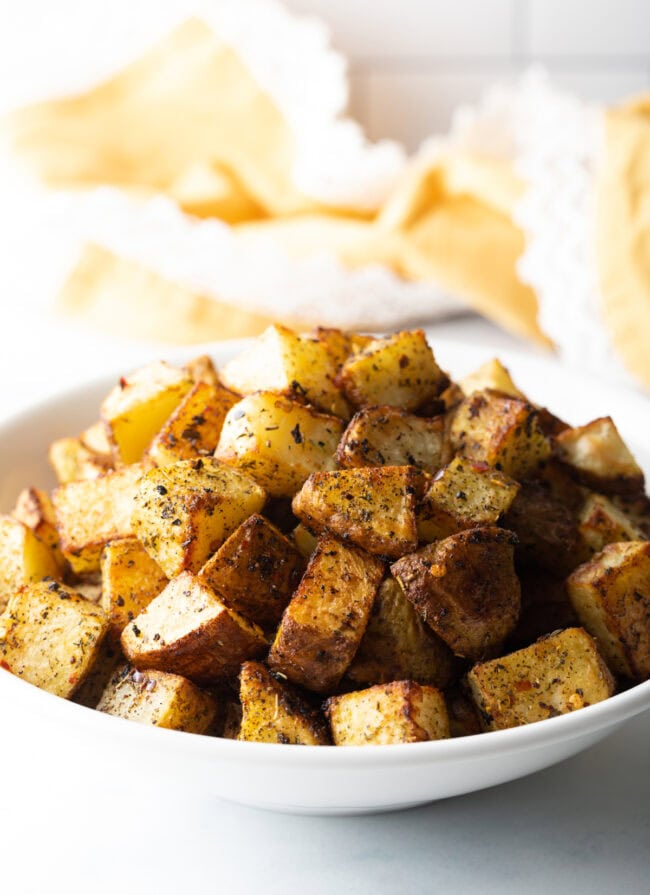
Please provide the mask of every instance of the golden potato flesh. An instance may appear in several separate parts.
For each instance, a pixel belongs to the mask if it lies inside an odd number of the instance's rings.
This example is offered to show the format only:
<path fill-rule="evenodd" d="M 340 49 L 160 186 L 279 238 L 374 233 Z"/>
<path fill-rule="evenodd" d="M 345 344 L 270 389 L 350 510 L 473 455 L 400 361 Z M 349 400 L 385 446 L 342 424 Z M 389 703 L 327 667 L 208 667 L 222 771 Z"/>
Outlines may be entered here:
<path fill-rule="evenodd" d="M 184 371 L 194 383 L 203 382 L 212 386 L 219 386 L 220 383 L 217 371 L 211 358 L 207 355 L 199 355 L 188 362 L 184 367 Z"/>
<path fill-rule="evenodd" d="M 317 546 L 318 541 L 317 537 L 310 532 L 302 523 L 299 523 L 293 531 L 292 535 L 296 548 L 303 558 L 309 560 Z"/>
<path fill-rule="evenodd" d="M 267 649 L 267 642 L 261 630 L 225 606 L 216 594 L 189 572 L 184 572 L 169 582 L 167 586 L 123 631 L 121 641 L 123 652 L 132 664 L 141 669 L 156 669 L 182 675 L 199 684 L 207 684 L 236 674 L 242 662 L 260 655 Z"/>
<path fill-rule="evenodd" d="M 405 596 L 398 582 L 390 576 L 381 585 L 374 602 L 366 630 L 352 662 L 345 676 L 356 685 L 369 685 L 407 679 L 444 688 L 450 684 L 454 671 L 455 661 L 449 648 L 422 620 L 419 614 Z"/>
<path fill-rule="evenodd" d="M 438 397 L 448 383 L 448 378 L 437 365 L 432 351 L 422 330 L 400 332 L 382 339 L 375 339 L 346 361 L 340 371 L 338 378 L 349 401 L 357 408 L 382 405 L 390 405 L 408 411 L 417 411 Z"/>
<path fill-rule="evenodd" d="M 59 566 L 63 564 L 63 557 L 60 551 L 58 533 L 56 527 L 56 517 L 50 497 L 46 492 L 36 488 L 29 488 L 22 491 L 19 495 L 11 515 L 32 530 L 36 536 L 52 550 Z"/>
<path fill-rule="evenodd" d="M 52 580 L 24 586 L 13 595 L 0 622 L 0 656 L 4 667 L 30 683 L 61 697 L 70 698 L 83 682 L 91 670 L 108 629 L 108 619 L 102 610 L 62 584 Z"/>
<path fill-rule="evenodd" d="M 62 484 L 75 481 L 97 478 L 107 472 L 114 464 L 105 457 L 89 450 L 78 437 L 65 437 L 52 442 L 48 451 L 48 460 L 55 473 L 58 482 Z"/>
<path fill-rule="evenodd" d="M 320 693 L 328 693 L 337 685 L 353 658 L 366 628 L 374 599 L 384 571 L 383 563 L 379 559 L 329 537 L 321 539 L 297 590 L 285 611 L 268 659 L 271 669 L 285 675 L 290 681 Z"/>
<path fill-rule="evenodd" d="M 259 391 L 273 392 L 300 401 L 305 401 L 326 413 L 348 418 L 349 409 L 343 394 L 334 383 L 336 366 L 329 352 L 318 339 L 300 336 L 286 327 L 275 324 L 271 326 L 253 342 L 251 346 L 227 364 L 221 372 L 222 381 L 227 387 L 240 394 L 246 395 Z"/>
<path fill-rule="evenodd" d="M 239 398 L 221 386 L 213 386 L 203 382 L 198 382 L 193 386 L 155 436 L 145 455 L 146 462 L 159 466 L 169 465 L 178 461 L 196 458 L 213 454 L 218 442 L 226 415 Z"/>
<path fill-rule="evenodd" d="M 417 498 L 424 488 L 424 475 L 413 467 L 365 467 L 313 474 L 293 500 L 293 512 L 309 529 L 322 533 L 330 532 L 374 554 L 394 558 L 416 550 L 418 541 L 415 511 Z"/>
<path fill-rule="evenodd" d="M 474 392 L 491 389 L 512 397 L 526 400 L 525 396 L 515 385 L 508 370 L 497 358 L 493 358 L 482 365 L 476 370 L 458 381 L 458 385 L 465 396 L 471 396 Z"/>
<path fill-rule="evenodd" d="M 268 392 L 261 392 L 247 397 L 234 406 L 227 414 L 215 454 L 216 458 L 247 473 L 263 486 L 271 497 L 292 497 L 301 487 L 310 474 L 317 471 L 333 469 L 335 465 L 334 455 L 343 431 L 343 423 L 337 417 L 316 412 L 312 408 Z"/>
<path fill-rule="evenodd" d="M 109 472 L 95 479 L 71 482 L 59 486 L 52 495 L 62 553 L 76 574 L 87 574 L 99 571 L 101 552 L 107 542 L 133 536 L 132 515 L 135 498 L 143 472 L 141 465 L 135 464 L 119 470 Z"/>
<path fill-rule="evenodd" d="M 650 541 L 631 541 L 608 545 L 590 561 L 578 567 L 567 580 L 567 593 L 581 623 L 597 641 L 600 649 L 611 668 L 617 673 L 639 680 L 650 678 L 650 600 Z"/>
<path fill-rule="evenodd" d="M 237 739 L 244 741 L 305 745 L 327 745 L 330 741 L 327 726 L 323 717 L 315 710 L 289 685 L 274 675 L 261 663 L 248 661 L 243 664 L 240 673 L 240 697 L 242 713 Z"/>
<path fill-rule="evenodd" d="M 327 702 L 326 712 L 329 719 L 335 746 L 347 746 L 382 745 L 419 742 L 448 738 L 450 734 L 448 716 L 444 697 L 437 688 L 408 681 L 396 681 L 386 684 L 380 684 L 364 690 L 330 698 Z"/>
<path fill-rule="evenodd" d="M 550 442 L 540 427 L 538 410 L 526 401 L 508 396 L 488 389 L 474 394 L 460 403 L 454 412 L 449 433 L 451 445 L 454 451 L 474 460 L 486 463 L 514 478 L 519 480 L 535 472 L 543 461 L 549 457 L 551 452 Z"/>
<path fill-rule="evenodd" d="M 115 672 L 103 693 L 97 706 L 97 710 L 114 716 L 139 723 L 200 734 L 207 732 L 216 714 L 216 707 L 212 697 L 181 676 L 154 670 L 142 672 L 124 664 Z"/>
<path fill-rule="evenodd" d="M 101 415 L 114 448 L 116 459 L 125 464 L 139 463 L 153 438 L 187 393 L 192 388 L 192 381 L 187 374 L 165 363 L 160 362 L 145 367 L 120 380 L 119 384 L 111 391 L 102 404 Z"/>
<path fill-rule="evenodd" d="M 646 540 L 645 534 L 626 513 L 611 500 L 603 495 L 592 493 L 586 497 L 578 515 L 578 535 L 584 558 L 588 559 L 591 555 L 599 552 L 608 544 L 617 542 L 637 540 Z"/>
<path fill-rule="evenodd" d="M 391 569 L 409 599 L 426 622 L 457 655 L 473 659 L 494 655 L 516 625 L 520 610 L 520 585 L 514 569 L 514 534 L 501 528 L 487 526 L 468 530 L 448 537 L 394 563 Z"/>
<path fill-rule="evenodd" d="M 79 438 L 84 447 L 99 458 L 109 466 L 113 466 L 113 448 L 108 436 L 105 425 L 102 421 L 98 421 L 90 426 L 82 432 Z"/>
<path fill-rule="evenodd" d="M 467 677 L 472 696 L 479 710 L 484 728 L 490 730 L 503 729 L 531 723 L 570 712 L 608 698 L 614 691 L 614 681 L 593 640 L 582 628 L 571 628 L 552 634 L 517 652 L 474 666 Z"/>
<path fill-rule="evenodd" d="M 263 628 L 276 625 L 299 582 L 305 567 L 303 558 L 292 543 L 274 526 L 260 515 L 253 514 L 232 534 L 200 570 L 197 577 L 223 598 L 226 605 Z"/>
<path fill-rule="evenodd" d="M 644 475 L 610 417 L 595 420 L 584 426 L 568 429 L 556 436 L 558 455 L 580 482 L 600 492 L 632 496 L 644 490 Z"/>
<path fill-rule="evenodd" d="M 333 361 L 337 370 L 353 355 L 360 351 L 373 341 L 373 337 L 353 332 L 346 332 L 336 328 L 317 327 L 314 332 L 314 337 L 325 347 Z"/>
<path fill-rule="evenodd" d="M 226 539 L 249 515 L 262 509 L 266 496 L 262 488 L 248 475 L 210 458 L 182 461 L 169 466 L 150 469 L 141 479 L 133 505 L 133 531 L 169 579 L 185 570 L 197 572 Z"/>
<path fill-rule="evenodd" d="M 101 556 L 101 605 L 110 620 L 110 639 L 117 643 L 124 627 L 138 615 L 167 585 L 168 580 L 160 568 L 136 538 L 128 538 L 111 542 L 105 546 Z"/>
<path fill-rule="evenodd" d="M 0 516 L 0 613 L 15 592 L 25 584 L 38 581 L 48 576 L 59 577 L 61 568 L 51 547 L 39 539 L 33 531 L 21 522 L 8 516 Z"/>
<path fill-rule="evenodd" d="M 417 525 L 419 540 L 430 542 L 471 527 L 496 523 L 500 516 L 510 508 L 520 486 L 512 479 L 489 466 L 463 457 L 456 457 L 435 475 L 417 508 Z"/>
<path fill-rule="evenodd" d="M 366 408 L 357 413 L 350 422 L 337 449 L 337 460 L 342 467 L 383 466 L 399 466 L 410 465 L 435 473 L 442 465 L 444 433 L 444 420 L 442 416 L 430 418 L 419 417 L 394 407 L 384 406 Z"/>

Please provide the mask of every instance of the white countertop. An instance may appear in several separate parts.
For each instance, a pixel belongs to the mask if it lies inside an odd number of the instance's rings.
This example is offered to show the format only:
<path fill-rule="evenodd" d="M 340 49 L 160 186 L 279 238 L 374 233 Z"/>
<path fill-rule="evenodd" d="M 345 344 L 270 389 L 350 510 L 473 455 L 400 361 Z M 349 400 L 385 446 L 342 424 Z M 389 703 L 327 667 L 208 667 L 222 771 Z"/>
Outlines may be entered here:
<path fill-rule="evenodd" d="M 30 779 L 12 777 L 12 767 L 3 767 L 0 819 L 1 886 L 12 895 L 35 892 L 102 893 L 222 891 L 230 895 L 260 891 L 285 894 L 302 888 L 311 895 L 338 893 L 394 893 L 402 887 L 413 893 L 573 893 L 645 892 L 650 889 L 650 712 L 580 756 L 531 777 L 479 793 L 404 812 L 366 817 L 322 818 L 270 814 L 205 798 L 192 800 L 165 783 L 153 793 L 133 778 L 117 788 L 102 785 L 102 769 L 97 767 L 97 780 L 57 780 L 56 767 L 48 768 L 47 743 L 43 743 L 43 764 Z M 0 355 L 0 418 L 28 400 L 44 397 L 59 385 L 124 362 L 127 368 L 137 362 L 138 346 L 113 348 L 107 343 L 95 358 L 87 345 L 76 354 L 52 348 L 51 339 L 40 338 L 30 351 L 30 366 L 14 366 L 19 347 Z M 480 320 L 440 324 L 440 334 L 508 348 L 518 344 Z"/>

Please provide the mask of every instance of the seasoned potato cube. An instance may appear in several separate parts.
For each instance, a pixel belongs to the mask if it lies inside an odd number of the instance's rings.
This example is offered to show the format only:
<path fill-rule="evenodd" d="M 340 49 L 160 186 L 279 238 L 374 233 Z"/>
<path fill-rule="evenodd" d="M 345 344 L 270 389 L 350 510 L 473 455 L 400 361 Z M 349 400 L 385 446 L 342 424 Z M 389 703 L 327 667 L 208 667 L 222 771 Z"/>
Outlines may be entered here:
<path fill-rule="evenodd" d="M 650 541 L 631 541 L 608 545 L 590 561 L 578 567 L 567 580 L 567 591 L 571 602 L 582 624 L 596 640 L 610 667 L 616 672 L 635 679 L 644 680 L 650 676 L 650 560 Z"/>
<path fill-rule="evenodd" d="M 453 675 L 455 662 L 452 653 L 446 645 L 422 620 L 417 612 L 405 596 L 398 582 L 390 576 L 381 585 L 374 602 L 366 630 L 352 663 L 346 673 L 348 679 L 358 685 L 369 685 L 407 679 L 443 688 L 449 685 Z"/>
<path fill-rule="evenodd" d="M 63 564 L 63 557 L 60 551 L 58 533 L 56 527 L 56 517 L 50 497 L 46 492 L 36 488 L 29 488 L 22 491 L 18 497 L 11 516 L 20 521 L 34 532 L 38 538 L 46 544 L 52 551 L 60 568 Z"/>
<path fill-rule="evenodd" d="M 416 550 L 418 541 L 415 515 L 416 497 L 423 491 L 424 475 L 413 467 L 387 467 L 365 467 L 329 472 L 313 473 L 293 500 L 293 511 L 307 527 L 320 533 L 330 532 L 375 554 L 395 558 Z"/>
<path fill-rule="evenodd" d="M 348 418 L 349 408 L 343 395 L 334 382 L 336 366 L 330 354 L 318 339 L 300 336 L 286 327 L 274 324 L 254 341 L 252 345 L 225 366 L 221 374 L 223 383 L 234 392 L 244 395 L 259 391 L 273 392 L 297 400 L 304 400 L 324 412 Z"/>
<path fill-rule="evenodd" d="M 578 514 L 578 536 L 586 559 L 591 554 L 598 553 L 608 544 L 617 542 L 639 540 L 646 540 L 646 536 L 628 516 L 608 498 L 603 495 L 591 493 L 586 498 Z"/>
<path fill-rule="evenodd" d="M 122 379 L 103 401 L 101 415 L 114 448 L 116 458 L 124 464 L 136 463 L 140 460 L 153 438 L 192 386 L 192 381 L 186 373 L 160 361 L 132 373 L 127 379 Z"/>
<path fill-rule="evenodd" d="M 112 642 L 117 643 L 124 627 L 138 615 L 167 585 L 168 580 L 160 568 L 136 538 L 127 538 L 121 540 L 110 542 L 105 546 L 101 556 L 101 605 L 110 620 L 110 638 Z"/>
<path fill-rule="evenodd" d="M 80 686 L 75 691 L 71 701 L 89 708 L 95 709 L 111 678 L 119 666 L 123 665 L 125 661 L 120 648 L 110 641 L 108 634 L 102 641 L 92 666 Z M 76 591 L 82 595 L 80 591 Z"/>
<path fill-rule="evenodd" d="M 184 572 L 169 582 L 166 588 L 123 631 L 121 641 L 124 654 L 134 666 L 144 669 L 156 669 L 184 676 L 195 682 L 208 684 L 237 673 L 242 662 L 260 655 L 268 646 L 261 630 L 227 607 L 209 588 L 189 572 Z"/>
<path fill-rule="evenodd" d="M 334 455 L 343 430 L 343 423 L 336 417 L 319 413 L 311 408 L 267 392 L 262 392 L 243 399 L 230 410 L 226 417 L 215 456 L 223 462 L 244 470 L 263 486 L 272 497 L 292 497 L 300 488 L 312 472 L 335 468 Z"/>
<path fill-rule="evenodd" d="M 511 532 L 495 527 L 486 526 L 461 532 L 404 557 L 390 568 L 402 586 L 406 595 L 427 623 L 457 655 L 473 659 L 482 658 L 493 654 L 515 627 L 520 612 L 520 587 L 513 563 L 515 537 Z"/>
<path fill-rule="evenodd" d="M 238 739 L 242 717 L 242 708 L 239 701 L 230 700 L 225 703 L 224 712 L 224 717 L 223 726 L 221 734 L 221 738 L 232 739 Z"/>
<path fill-rule="evenodd" d="M 373 341 L 373 337 L 352 332 L 346 332 L 335 328 L 317 327 L 314 333 L 316 339 L 323 344 L 333 360 L 337 370 L 352 355 L 357 353 Z"/>
<path fill-rule="evenodd" d="M 242 709 L 242 715 L 237 740 L 304 745 L 326 745 L 330 743 L 329 733 L 323 717 L 315 710 L 289 685 L 278 679 L 262 664 L 250 661 L 243 663 L 240 674 L 240 697 Z"/>
<path fill-rule="evenodd" d="M 472 700 L 464 693 L 461 687 L 455 687 L 445 692 L 445 699 L 449 718 L 450 736 L 454 738 L 479 734 L 483 731 L 478 711 Z"/>
<path fill-rule="evenodd" d="M 179 461 L 212 454 L 216 448 L 226 415 L 232 406 L 238 401 L 238 397 L 221 386 L 213 386 L 198 381 L 185 396 L 153 439 L 145 455 L 147 461 L 159 466 L 169 465 Z"/>
<path fill-rule="evenodd" d="M 535 722 L 576 710 L 608 698 L 614 691 L 614 681 L 593 640 L 582 628 L 572 628 L 552 634 L 525 648 L 506 656 L 474 666 L 467 678 L 472 696 L 480 712 L 485 729 L 492 730 L 508 728 Z"/>
<path fill-rule="evenodd" d="M 269 664 L 272 669 L 285 675 L 289 680 L 320 693 L 330 692 L 337 685 L 353 658 L 366 628 L 373 602 L 384 571 L 383 562 L 355 548 L 327 537 L 321 539 L 298 588 L 285 611 L 269 656 Z"/>
<path fill-rule="evenodd" d="M 641 469 L 621 437 L 611 417 L 606 417 L 595 420 L 584 426 L 568 429 L 555 436 L 560 459 L 567 464 L 578 480 L 600 492 L 628 495 L 633 495 L 643 491 L 644 477 Z"/>
<path fill-rule="evenodd" d="M 184 677 L 155 670 L 140 671 L 124 665 L 115 672 L 103 693 L 96 710 L 124 719 L 165 728 L 201 734 L 207 732 L 216 714 L 216 706 L 213 699 Z"/>
<path fill-rule="evenodd" d="M 456 457 L 433 478 L 417 510 L 417 524 L 419 540 L 428 542 L 436 540 L 470 527 L 496 523 L 499 518 L 511 506 L 520 486 L 512 479 L 489 466 L 463 457 Z"/>
<path fill-rule="evenodd" d="M 388 405 L 399 407 L 407 411 L 416 411 L 437 397 L 448 383 L 448 378 L 437 365 L 432 351 L 422 330 L 400 332 L 385 338 L 371 341 L 368 345 L 345 362 L 338 377 L 346 396 L 355 407 L 361 408 L 369 406 Z"/>
<path fill-rule="evenodd" d="M 526 482 L 521 487 L 510 508 L 503 518 L 503 525 L 516 534 L 519 542 L 516 549 L 517 559 L 524 565 L 534 565 L 562 575 L 568 574 L 579 563 L 580 558 L 576 553 L 578 541 L 577 526 L 573 513 L 562 501 L 555 497 L 550 489 L 537 482 Z"/>
<path fill-rule="evenodd" d="M 525 400 L 525 396 L 515 385 L 508 370 L 497 358 L 493 358 L 482 365 L 475 371 L 459 380 L 458 385 L 465 396 L 471 396 L 474 392 L 489 389 L 497 391 L 509 396 Z"/>
<path fill-rule="evenodd" d="M 521 569 L 520 576 L 522 606 L 519 620 L 515 629 L 508 639 L 508 651 L 529 645 L 541 637 L 561 629 L 578 626 L 580 622 L 567 596 L 564 578 L 560 577 L 537 567 Z"/>
<path fill-rule="evenodd" d="M 82 442 L 80 438 L 72 437 L 65 437 L 52 442 L 48 451 L 48 460 L 54 471 L 59 483 L 63 484 L 79 480 L 94 479 L 108 471 L 113 464 L 105 456 L 93 453 Z"/>
<path fill-rule="evenodd" d="M 513 398 L 488 389 L 474 394 L 460 403 L 454 413 L 450 428 L 450 442 L 455 451 L 475 460 L 487 463 L 518 480 L 524 478 L 538 468 L 540 464 L 550 456 L 551 450 L 550 443 L 539 426 L 539 411 L 524 400 Z"/>
<path fill-rule="evenodd" d="M 262 509 L 266 497 L 264 491 L 254 480 L 240 471 L 208 459 L 180 461 L 172 465 L 149 470 L 142 478 L 135 496 L 132 520 L 134 532 L 169 579 L 184 570 L 198 571 L 208 558 L 249 515 Z"/>
<path fill-rule="evenodd" d="M 434 687 L 409 681 L 395 681 L 390 683 L 377 685 L 368 689 L 330 698 L 326 704 L 326 713 L 329 719 L 335 746 L 381 745 L 420 742 L 448 738 L 450 734 L 447 710 L 443 695 Z"/>
<path fill-rule="evenodd" d="M 442 416 L 431 418 L 419 417 L 394 407 L 384 406 L 365 408 L 355 415 L 347 427 L 337 450 L 337 460 L 342 467 L 383 466 L 415 466 L 430 472 L 436 472 L 442 464 L 444 432 L 444 420 Z"/>
<path fill-rule="evenodd" d="M 318 539 L 300 522 L 293 532 L 293 538 L 298 552 L 307 560 L 310 558 L 317 546 Z"/>
<path fill-rule="evenodd" d="M 200 355 L 190 360 L 183 368 L 185 372 L 193 382 L 197 383 L 202 382 L 215 387 L 220 385 L 218 374 L 213 362 L 208 355 Z"/>
<path fill-rule="evenodd" d="M 277 624 L 304 571 L 304 560 L 290 541 L 274 526 L 260 515 L 255 514 L 246 519 L 199 571 L 198 577 L 223 599 L 228 606 L 263 628 Z"/>
<path fill-rule="evenodd" d="M 133 532 L 131 517 L 134 505 L 134 500 L 143 471 L 140 465 L 136 464 L 116 471 L 108 472 L 96 479 L 70 482 L 59 486 L 52 495 L 62 553 L 75 573 L 84 574 L 99 571 L 101 551 L 107 542 L 131 536 Z"/>
<path fill-rule="evenodd" d="M 97 421 L 81 433 L 80 438 L 81 443 L 92 453 L 96 455 L 108 466 L 112 466 L 113 460 L 112 456 L 113 452 L 112 446 L 108 437 L 104 423 L 101 421 Z"/>
<path fill-rule="evenodd" d="M 20 521 L 7 516 L 0 516 L 0 613 L 4 608 L 8 601 L 19 588 L 26 584 L 38 581 L 48 576 L 58 577 L 61 570 L 52 548 L 39 539 L 33 531 Z"/>
<path fill-rule="evenodd" d="M 24 586 L 13 595 L 0 622 L 0 653 L 4 667 L 30 683 L 61 697 L 70 698 L 89 674 L 97 657 L 103 639 L 108 629 L 108 620 L 102 610 L 62 584 L 51 580 Z"/>

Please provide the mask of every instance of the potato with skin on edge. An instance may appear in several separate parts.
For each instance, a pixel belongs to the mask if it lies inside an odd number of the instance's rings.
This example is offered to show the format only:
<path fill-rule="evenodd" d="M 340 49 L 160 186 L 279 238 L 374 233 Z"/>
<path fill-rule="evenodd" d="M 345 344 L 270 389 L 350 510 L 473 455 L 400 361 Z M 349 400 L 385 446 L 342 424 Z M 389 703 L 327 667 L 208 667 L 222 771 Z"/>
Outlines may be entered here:
<path fill-rule="evenodd" d="M 250 514 L 261 511 L 266 499 L 266 493 L 252 478 L 240 471 L 209 458 L 181 461 L 172 465 L 148 470 L 140 481 L 133 503 L 132 519 L 133 531 L 148 552 L 170 579 L 184 570 L 198 572 L 206 561 Z"/>
<path fill-rule="evenodd" d="M 379 684 L 368 689 L 332 697 L 326 701 L 326 713 L 329 719 L 335 746 L 359 746 L 422 742 L 450 737 L 447 709 L 442 693 L 434 687 L 409 681 L 395 681 L 387 684 Z"/>
<path fill-rule="evenodd" d="M 566 586 L 569 599 L 581 623 L 596 640 L 603 655 L 614 672 L 636 680 L 644 680 L 650 677 L 650 548 L 649 541 L 630 541 L 610 544 L 588 562 L 578 567 L 567 579 Z"/>
<path fill-rule="evenodd" d="M 112 459 L 108 460 L 105 456 L 94 453 L 77 437 L 65 437 L 56 440 L 50 444 L 48 451 L 48 460 L 60 484 L 81 480 L 93 479 L 105 474 L 112 469 L 113 465 Z"/>
<path fill-rule="evenodd" d="M 102 642 L 108 630 L 108 619 L 102 610 L 71 589 L 52 579 L 37 583 L 26 585 L 14 593 L 0 622 L 0 656 L 3 666 L 17 676 L 55 695 L 69 699 L 83 683 L 97 659 Z"/>
<path fill-rule="evenodd" d="M 322 534 L 330 533 L 355 544 L 371 553 L 396 559 L 415 550 L 418 543 L 415 511 L 417 499 L 422 495 L 425 485 L 425 475 L 414 467 L 364 467 L 312 474 L 292 503 L 294 513 L 309 529 Z"/>
<path fill-rule="evenodd" d="M 578 537 L 582 550 L 582 558 L 586 561 L 594 554 L 600 552 L 607 544 L 626 541 L 639 541 L 648 539 L 644 533 L 625 512 L 608 498 L 596 493 L 591 493 L 586 498 L 578 514 Z"/>
<path fill-rule="evenodd" d="M 529 481 L 522 484 L 513 502 L 501 521 L 503 525 L 517 535 L 516 555 L 518 566 L 534 566 L 561 575 L 567 575 L 581 559 L 578 550 L 578 531 L 575 516 L 570 507 L 562 500 L 542 481 Z"/>
<path fill-rule="evenodd" d="M 293 544 L 274 526 L 266 518 L 254 513 L 230 536 L 200 570 L 197 577 L 223 598 L 225 603 L 251 621 L 265 628 L 276 625 L 299 582 L 305 567 L 304 560 Z"/>
<path fill-rule="evenodd" d="M 36 536 L 52 550 L 58 565 L 62 568 L 64 560 L 60 550 L 58 533 L 56 527 L 56 517 L 50 497 L 45 491 L 35 488 L 29 488 L 23 490 L 19 495 L 11 515 L 32 530 Z"/>
<path fill-rule="evenodd" d="M 442 416 L 427 418 L 414 415 L 395 407 L 382 406 L 364 408 L 353 417 L 344 433 L 337 449 L 337 459 L 341 467 L 384 466 L 414 466 L 429 472 L 436 472 L 442 465 L 445 422 Z"/>
<path fill-rule="evenodd" d="M 190 681 L 181 676 L 155 670 L 139 671 L 127 665 L 122 665 L 112 676 L 97 706 L 97 711 L 128 720 L 165 728 L 200 734 L 206 733 L 215 717 L 217 710 L 214 700 Z"/>
<path fill-rule="evenodd" d="M 326 694 L 336 687 L 353 658 L 366 628 L 375 596 L 384 573 L 384 563 L 355 547 L 344 544 L 332 537 L 325 537 L 320 539 L 306 572 L 284 613 L 268 658 L 270 668 L 285 675 L 289 680 L 316 692 Z"/>
<path fill-rule="evenodd" d="M 621 437 L 611 417 L 604 417 L 592 421 L 586 425 L 565 430 L 556 436 L 556 445 L 559 458 L 581 483 L 599 492 L 632 496 L 642 492 L 644 487 L 644 475 L 626 444 Z"/>
<path fill-rule="evenodd" d="M 180 675 L 200 684 L 209 684 L 235 675 L 243 661 L 260 656 L 269 647 L 261 629 L 225 606 L 221 599 L 194 575 L 184 571 L 170 582 L 167 586 L 122 632 L 121 643 L 124 654 L 136 668 L 161 670 Z"/>
<path fill-rule="evenodd" d="M 400 583 L 406 595 L 426 622 L 457 656 L 479 659 L 494 655 L 515 627 L 520 613 L 520 585 L 514 569 L 514 546 L 516 539 L 512 532 L 491 525 L 464 531 L 425 547 L 410 556 L 405 556 L 392 565 L 391 572 Z"/>
<path fill-rule="evenodd" d="M 570 628 L 564 631 L 554 633 L 519 651 L 474 666 L 467 677 L 471 695 L 479 710 L 484 730 L 505 729 L 554 717 L 606 699 L 614 693 L 614 681 L 593 640 L 582 628 Z"/>
<path fill-rule="evenodd" d="M 22 522 L 9 516 L 0 516 L 0 611 L 2 611 L 15 592 L 24 585 L 41 580 L 49 576 L 53 578 L 60 577 L 62 568 L 53 549 L 38 538 L 36 534 Z"/>
<path fill-rule="evenodd" d="M 259 662 L 248 661 L 242 664 L 239 679 L 242 714 L 236 739 L 243 741 L 262 742 L 301 745 L 328 745 L 330 741 L 329 732 L 323 716 L 308 704 L 305 700 L 291 685 L 284 682 Z"/>
<path fill-rule="evenodd" d="M 270 496 L 292 498 L 313 471 L 335 469 L 335 452 L 344 428 L 343 422 L 337 417 L 320 413 L 312 408 L 268 392 L 261 392 L 246 397 L 232 408 L 227 414 L 215 454 L 217 459 L 248 474 L 263 486 Z"/>
<path fill-rule="evenodd" d="M 325 348 L 334 362 L 336 371 L 353 355 L 364 349 L 372 341 L 374 337 L 354 332 L 347 332 L 336 328 L 318 327 L 314 331 L 314 336 Z"/>

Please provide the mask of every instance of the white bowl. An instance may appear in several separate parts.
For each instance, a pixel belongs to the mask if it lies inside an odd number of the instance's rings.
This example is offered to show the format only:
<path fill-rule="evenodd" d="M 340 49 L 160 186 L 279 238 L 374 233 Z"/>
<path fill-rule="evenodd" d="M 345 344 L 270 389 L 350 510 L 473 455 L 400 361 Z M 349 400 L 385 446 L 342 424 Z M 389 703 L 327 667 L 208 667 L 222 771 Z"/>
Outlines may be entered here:
<path fill-rule="evenodd" d="M 446 741 L 378 747 L 301 747 L 237 742 L 147 727 L 107 716 L 59 699 L 5 672 L 0 674 L 2 715 L 3 766 L 14 774 L 27 773 L 46 753 L 48 766 L 60 775 L 96 774 L 99 767 L 105 777 L 163 784 L 167 781 L 241 803 L 282 811 L 325 814 L 367 813 L 407 807 L 492 786 L 540 770 L 573 755 L 600 740 L 635 715 L 650 707 L 650 680 L 608 700 L 567 715 L 518 728 Z M 101 398 L 125 370 L 117 370 L 112 378 L 88 384 L 30 409 L 0 426 L 0 510 L 9 511 L 19 490 L 27 485 L 48 486 L 54 484 L 45 459 L 46 446 L 54 438 L 77 432 L 95 420 Z M 647 398 L 578 376 L 550 361 L 499 351 L 518 384 L 533 399 L 576 424 L 610 413 L 647 473 L 649 468 L 650 418 Z M 438 360 L 456 375 L 462 375 L 496 353 L 487 349 L 438 340 L 430 335 Z M 205 346 L 220 364 L 241 348 L 241 342 Z M 167 352 L 170 359 L 182 361 L 198 351 Z"/>

